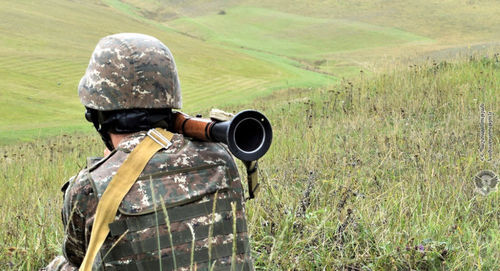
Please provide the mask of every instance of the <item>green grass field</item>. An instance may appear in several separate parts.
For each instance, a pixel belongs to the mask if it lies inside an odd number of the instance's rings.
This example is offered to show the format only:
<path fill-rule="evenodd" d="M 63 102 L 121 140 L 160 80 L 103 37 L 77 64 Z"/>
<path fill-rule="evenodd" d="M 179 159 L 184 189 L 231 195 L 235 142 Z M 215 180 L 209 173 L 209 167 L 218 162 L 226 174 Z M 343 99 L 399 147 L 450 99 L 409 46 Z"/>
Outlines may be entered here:
<path fill-rule="evenodd" d="M 207 113 L 212 106 L 231 111 L 253 108 L 263 111 L 272 122 L 275 136 L 272 147 L 261 163 L 261 194 L 247 205 L 252 252 L 258 270 L 449 270 L 496 270 L 500 264 L 500 221 L 499 192 L 484 197 L 474 192 L 473 176 L 480 170 L 490 169 L 499 173 L 500 143 L 497 117 L 500 113 L 500 39 L 500 2 L 493 0 L 411 1 L 407 0 L 305 1 L 292 0 L 176 1 L 172 0 L 0 1 L 0 182 L 4 185 L 0 193 L 0 270 L 38 270 L 60 252 L 63 232 L 60 216 L 62 201 L 60 186 L 86 164 L 85 157 L 100 155 L 104 147 L 91 125 L 85 122 L 76 89 L 99 37 L 119 32 L 138 32 L 156 36 L 170 47 L 178 64 L 186 113 Z M 496 115 L 492 137 L 492 163 L 479 159 L 479 107 L 481 103 Z"/>
<path fill-rule="evenodd" d="M 272 122 L 275 136 L 273 146 L 261 162 L 261 192 L 256 199 L 248 203 L 247 213 L 254 257 L 258 270 L 316 270 L 324 268 L 332 270 L 493 270 L 500 265 L 500 219 L 499 192 L 484 197 L 474 192 L 473 176 L 481 169 L 498 169 L 500 159 L 498 148 L 500 142 L 498 129 L 493 131 L 493 164 L 479 160 L 479 105 L 484 102 L 486 110 L 499 114 L 500 64 L 498 58 L 488 58 L 403 68 L 371 78 L 360 76 L 344 81 L 330 89 L 291 91 L 281 91 L 246 105 L 264 111 Z M 0 203 L 3 213 L 0 222 L 0 270 L 33 270 L 42 266 L 59 253 L 63 232 L 59 213 L 62 197 L 59 188 L 65 180 L 85 164 L 85 157 L 100 154 L 102 147 L 96 134 L 56 137 L 52 139 L 1 147 L 0 181 L 5 185 L 0 194 Z M 239 106 L 229 106 L 226 110 L 237 110 Z"/>
<path fill-rule="evenodd" d="M 358 1 L 346 3 L 339 1 L 324 1 L 312 4 L 295 1 L 204 1 L 181 2 L 171 1 L 138 1 L 134 0 L 78 1 L 51 0 L 42 2 L 18 1 L 5 1 L 0 12 L 0 107 L 0 145 L 72 131 L 88 131 L 90 126 L 82 120 L 82 108 L 76 95 L 76 86 L 85 69 L 91 53 L 99 38 L 116 32 L 139 32 L 153 35 L 166 43 L 173 52 L 179 67 L 186 111 L 192 113 L 212 107 L 230 104 L 245 104 L 253 99 L 281 89 L 327 86 L 336 83 L 340 78 L 354 76 L 362 69 L 366 73 L 377 72 L 394 58 L 415 57 L 434 50 L 496 40 L 500 22 L 497 15 L 500 5 L 494 1 L 448 1 L 440 3 L 425 1 L 417 5 L 410 1 Z M 218 15 L 223 10 L 226 15 Z"/>
<path fill-rule="evenodd" d="M 0 143 L 6 144 L 20 140 L 25 140 L 66 131 L 68 126 L 75 127 L 71 130 L 88 130 L 89 125 L 83 121 L 83 109 L 79 102 L 76 91 L 79 80 L 85 71 L 89 58 L 99 38 L 109 34 L 120 32 L 138 32 L 153 35 L 166 43 L 174 53 L 180 74 L 186 112 L 193 112 L 214 105 L 247 102 L 254 98 L 288 86 L 318 86 L 327 81 L 327 76 L 298 68 L 275 60 L 255 57 L 251 55 L 200 41 L 186 36 L 164 27 L 136 19 L 101 3 L 83 2 L 56 1 L 26 2 L 22 1 L 5 3 L 0 13 L 0 78 L 0 115 Z"/>
<path fill-rule="evenodd" d="M 429 41 L 428 39 L 406 32 L 392 28 L 378 27 L 374 25 L 345 20 L 321 19 L 296 15 L 260 8 L 237 7 L 225 10 L 226 14 L 222 16 L 217 14 L 194 18 L 186 17 L 175 20 L 168 25 L 180 30 L 200 37 L 206 40 L 219 42 L 237 47 L 241 47 L 268 52 L 273 54 L 308 60 L 316 60 L 332 54 L 375 47 L 394 45 L 405 43 Z"/>

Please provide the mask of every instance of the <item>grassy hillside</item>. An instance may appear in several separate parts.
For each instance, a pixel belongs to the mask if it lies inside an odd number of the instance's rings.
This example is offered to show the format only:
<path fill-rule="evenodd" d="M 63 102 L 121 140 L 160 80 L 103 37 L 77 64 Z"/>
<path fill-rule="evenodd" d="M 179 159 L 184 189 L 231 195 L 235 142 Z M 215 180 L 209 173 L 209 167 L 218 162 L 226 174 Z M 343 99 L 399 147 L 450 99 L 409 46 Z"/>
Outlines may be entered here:
<path fill-rule="evenodd" d="M 116 32 L 139 32 L 153 35 L 166 43 L 173 52 L 179 67 L 186 111 L 193 112 L 216 105 L 244 103 L 277 90 L 295 87 L 316 87 L 334 84 L 339 78 L 358 75 L 360 68 L 366 73 L 378 71 L 394 62 L 394 58 L 412 58 L 425 55 L 432 51 L 473 44 L 498 41 L 500 4 L 496 1 L 464 1 L 460 0 L 438 1 L 427 0 L 416 3 L 409 1 L 340 1 L 332 0 L 311 2 L 274 0 L 270 1 L 251 0 L 223 1 L 117 0 L 87 1 L 50 0 L 46 1 L 4 1 L 0 13 L 0 112 L 0 145 L 44 136 L 91 129 L 82 119 L 82 109 L 76 96 L 76 86 L 85 69 L 91 53 L 99 38 Z"/>
<path fill-rule="evenodd" d="M 283 56 L 299 60 L 299 64 L 308 68 L 333 73 L 340 76 L 352 76 L 361 68 L 366 71 L 378 71 L 384 62 L 394 63 L 395 58 L 413 61 L 417 58 L 425 57 L 435 51 L 448 50 L 453 58 L 457 52 L 453 50 L 456 46 L 468 48 L 471 44 L 474 50 L 479 49 L 473 44 L 483 44 L 491 48 L 491 42 L 497 42 L 500 29 L 500 17 L 496 16 L 500 10 L 500 3 L 496 1 L 467 1 L 459 0 L 437 1 L 428 0 L 422 1 L 369 0 L 347 1 L 330 0 L 322 1 L 293 1 L 276 0 L 272 1 L 250 0 L 224 1 L 220 0 L 212 1 L 197 0 L 185 2 L 167 0 L 151 1 L 122 0 L 135 8 L 138 14 L 182 31 L 190 35 L 198 35 L 212 41 L 263 50 Z"/>
<path fill-rule="evenodd" d="M 167 23 L 167 25 L 186 33 L 197 36 L 209 42 L 271 54 L 283 58 L 298 61 L 299 65 L 303 65 L 339 76 L 345 76 L 348 70 L 340 66 L 337 56 L 347 52 L 360 51 L 380 47 L 387 47 L 430 42 L 430 39 L 394 28 L 378 26 L 349 20 L 337 19 L 325 19 L 303 16 L 261 8 L 237 7 L 223 10 L 226 15 L 214 14 L 198 17 L 183 17 Z M 350 66 L 356 66 L 354 62 Z"/>
<path fill-rule="evenodd" d="M 167 23 L 174 28 L 195 35 L 207 40 L 230 44 L 237 47 L 241 46 L 272 53 L 296 58 L 314 60 L 330 54 L 339 52 L 406 43 L 416 41 L 426 41 L 425 38 L 392 28 L 384 28 L 369 24 L 357 23 L 352 21 L 342 20 L 322 19 L 297 15 L 266 9 L 258 8 L 238 7 L 224 10 L 225 15 L 215 14 L 195 18 L 186 17 Z"/>
<path fill-rule="evenodd" d="M 484 58 L 469 57 L 470 50 L 484 50 L 499 53 L 500 3 L 494 0 L 400 1 L 392 0 L 320 1 L 204 0 L 182 1 L 174 0 L 10 1 L 0 0 L 0 181 L 3 185 L 0 195 L 0 270 L 37 270 L 60 252 L 63 231 L 60 220 L 61 195 L 58 187 L 85 165 L 85 157 L 101 154 L 103 146 L 95 133 L 79 133 L 93 130 L 84 120 L 76 89 L 95 45 L 102 36 L 119 32 L 139 32 L 156 36 L 170 47 L 178 64 L 186 112 L 204 112 L 215 104 L 233 112 L 247 106 L 264 111 L 273 124 L 275 138 L 271 150 L 261 162 L 261 195 L 246 206 L 256 267 L 262 270 L 314 270 L 322 268 L 360 270 L 495 270 L 500 264 L 500 212 L 498 191 L 484 197 L 474 193 L 473 176 L 481 169 L 492 169 L 498 173 L 500 141 L 496 121 L 492 139 L 493 163 L 479 160 L 479 104 L 500 116 L 500 64 L 498 55 Z M 454 62 L 427 62 L 426 57 L 449 58 L 458 52 L 468 57 Z M 28 144 L 17 141 L 36 139 Z"/>
<path fill-rule="evenodd" d="M 318 86 L 327 81 L 326 76 L 297 68 L 293 66 L 255 57 L 219 46 L 215 46 L 155 24 L 125 14 L 100 2 L 52 0 L 53 1 L 20 1 L 4 3 L 0 13 L 0 110 L 0 144 L 51 134 L 84 129 L 89 130 L 82 117 L 82 107 L 76 94 L 76 87 L 87 66 L 89 58 L 99 38 L 109 34 L 120 32 L 139 32 L 156 36 L 170 47 L 178 64 L 186 110 L 193 111 L 216 104 L 240 103 L 270 92 L 273 88 L 286 88 L 287 84 L 301 86 L 307 85 Z"/>
<path fill-rule="evenodd" d="M 499 265 L 500 211 L 498 192 L 483 197 L 474 192 L 473 176 L 481 169 L 498 169 L 500 137 L 498 129 L 493 130 L 493 163 L 484 162 L 479 159 L 479 104 L 484 103 L 487 110 L 500 114 L 500 63 L 496 57 L 463 61 L 454 64 L 438 63 L 401 68 L 371 79 L 362 75 L 328 89 L 317 91 L 282 91 L 248 105 L 264 111 L 273 123 L 275 138 L 271 149 L 261 162 L 261 192 L 256 200 L 249 202 L 247 210 L 254 258 L 260 270 L 315 270 L 323 268 L 361 270 L 493 270 Z M 59 212 L 61 204 L 60 185 L 85 164 L 85 156 L 100 153 L 102 148 L 96 135 L 83 136 L 63 136 L 50 140 L 40 140 L 32 143 L 1 147 L 0 181 L 4 184 L 0 197 L 3 214 L 0 221 L 0 270 L 32 270 L 42 266 L 59 253 L 62 234 Z"/>
<path fill-rule="evenodd" d="M 499 24 L 500 20 L 496 15 L 500 10 L 499 1 L 491 0 L 448 0 L 444 1 L 428 0 L 417 1 L 405 0 L 358 0 L 352 1 L 330 0 L 317 1 L 283 0 L 264 1 L 260 0 L 236 0 L 232 1 L 218 0 L 211 1 L 199 0 L 187 1 L 165 0 L 146 1 L 134 0 L 122 0 L 140 8 L 142 16 L 159 21 L 168 21 L 181 17 L 195 17 L 219 13 L 217 12 L 239 6 L 257 7 L 310 17 L 348 20 L 388 27 L 393 27 L 419 35 L 429 37 L 443 43 L 453 44 L 459 42 L 481 42 L 487 40 L 497 40 L 500 28 Z"/>

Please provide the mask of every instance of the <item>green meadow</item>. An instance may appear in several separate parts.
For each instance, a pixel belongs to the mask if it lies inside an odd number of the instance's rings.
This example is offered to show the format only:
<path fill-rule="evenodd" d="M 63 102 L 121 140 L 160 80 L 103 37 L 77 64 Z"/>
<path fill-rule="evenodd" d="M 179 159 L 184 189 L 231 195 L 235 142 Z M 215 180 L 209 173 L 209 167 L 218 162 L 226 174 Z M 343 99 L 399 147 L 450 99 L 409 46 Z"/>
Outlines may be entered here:
<path fill-rule="evenodd" d="M 85 71 L 89 58 L 99 38 L 113 33 L 124 32 L 136 32 L 150 34 L 165 42 L 173 52 L 178 66 L 183 92 L 184 108 L 188 113 L 213 105 L 247 102 L 254 98 L 288 86 L 302 87 L 309 86 L 319 86 L 328 80 L 327 76 L 272 59 L 260 58 L 188 37 L 166 27 L 150 22 L 140 21 L 100 2 L 81 2 L 49 1 L 39 2 L 17 1 L 6 3 L 0 13 L 0 30 L 2 34 L 0 41 L 0 115 L 0 141 L 5 144 L 21 140 L 29 140 L 40 136 L 57 134 L 62 131 L 89 130 L 89 125 L 83 121 L 83 109 L 79 102 L 76 91 L 79 80 Z"/>
<path fill-rule="evenodd" d="M 401 44 L 409 42 L 424 41 L 429 39 L 406 32 L 392 28 L 386 28 L 368 24 L 351 22 L 343 20 L 313 18 L 260 8 L 237 7 L 225 10 L 225 15 L 216 14 L 192 18 L 180 18 L 168 24 L 177 29 L 197 36 L 206 40 L 255 50 L 268 52 L 272 54 L 286 56 L 293 58 L 312 60 L 316 60 L 331 54 L 346 51 L 358 50 L 367 48 Z"/>
<path fill-rule="evenodd" d="M 247 216 L 253 256 L 257 270 L 497 270 L 500 265 L 500 212 L 498 191 L 483 197 L 474 191 L 473 177 L 479 170 L 490 169 L 499 173 L 500 141 L 497 118 L 500 114 L 500 2 L 493 0 L 400 1 L 374 0 L 339 1 L 255 0 L 176 1 L 172 0 L 0 1 L 0 181 L 3 185 L 0 195 L 0 270 L 38 270 L 60 253 L 64 231 L 60 218 L 62 199 L 60 186 L 86 164 L 86 157 L 100 155 L 104 146 L 90 124 L 85 121 L 77 93 L 77 86 L 95 46 L 101 37 L 118 32 L 137 32 L 156 36 L 173 51 L 179 71 L 185 112 L 206 114 L 212 106 L 233 112 L 248 108 L 261 109 L 271 120 L 275 135 L 272 147 L 260 163 L 261 191 L 257 198 L 247 203 Z M 494 114 L 492 161 L 481 161 L 479 151 L 480 137 L 479 110 L 481 104 Z"/>
<path fill-rule="evenodd" d="M 261 192 L 256 199 L 246 203 L 253 258 L 258 270 L 494 270 L 500 265 L 500 212 L 498 191 L 485 196 L 475 193 L 473 177 L 481 169 L 498 169 L 500 158 L 497 148 L 500 144 L 498 128 L 492 132 L 493 162 L 481 161 L 479 150 L 479 107 L 483 102 L 487 111 L 499 115 L 500 63 L 498 57 L 468 59 L 421 65 L 403 68 L 369 78 L 361 74 L 327 89 L 276 92 L 267 98 L 259 98 L 245 106 L 264 111 L 272 122 L 275 136 L 272 148 L 260 162 Z M 63 135 L 49 139 L 1 147 L 0 181 L 5 185 L 0 192 L 0 204 L 3 214 L 0 218 L 0 269 L 5 270 L 35 270 L 47 264 L 51 258 L 60 253 L 63 230 L 60 220 L 62 193 L 58 190 L 67 178 L 85 166 L 85 158 L 102 152 L 101 139 L 94 133 L 83 135 Z M 222 108 L 229 111 L 240 110 L 240 105 Z"/>
<path fill-rule="evenodd" d="M 327 86 L 338 82 L 340 78 L 354 76 L 361 70 L 370 73 L 382 70 L 394 61 L 387 57 L 414 58 L 428 51 L 461 45 L 492 41 L 498 30 L 498 16 L 492 16 L 500 9 L 494 2 L 461 4 L 452 0 L 437 6 L 426 0 L 420 7 L 408 2 L 406 8 L 397 1 L 361 1 L 350 3 L 331 1 L 306 5 L 301 2 L 269 1 L 194 1 L 189 3 L 170 1 L 136 1 L 132 0 L 78 1 L 51 0 L 42 2 L 19 1 L 5 2 L 0 13 L 0 75 L 2 79 L 0 83 L 0 143 L 4 144 L 73 131 L 90 131 L 89 126 L 82 119 L 82 109 L 76 96 L 76 87 L 85 70 L 91 53 L 98 40 L 105 35 L 120 32 L 138 32 L 153 35 L 166 43 L 174 53 L 180 74 L 186 112 L 194 112 L 214 106 L 233 104 L 244 104 L 255 98 L 283 89 Z M 437 19 L 443 19 L 442 28 L 437 29 Z"/>

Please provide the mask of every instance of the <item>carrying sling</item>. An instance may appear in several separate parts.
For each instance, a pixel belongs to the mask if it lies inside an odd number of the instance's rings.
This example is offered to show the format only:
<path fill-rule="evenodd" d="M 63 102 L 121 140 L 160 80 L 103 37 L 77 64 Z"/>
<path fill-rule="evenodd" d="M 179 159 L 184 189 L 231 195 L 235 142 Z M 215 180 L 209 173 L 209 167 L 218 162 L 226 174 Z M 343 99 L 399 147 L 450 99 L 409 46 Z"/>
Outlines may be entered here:
<path fill-rule="evenodd" d="M 248 199 L 254 199 L 259 189 L 258 176 L 258 161 L 256 160 L 254 161 L 243 161 L 246 168 L 247 174 L 248 189 L 249 195 Z"/>
<path fill-rule="evenodd" d="M 171 141 L 173 137 L 173 133 L 160 128 L 148 130 L 147 135 L 132 151 L 117 171 L 104 192 L 98 204 L 93 224 L 91 236 L 87 250 L 79 271 L 91 271 L 93 263 L 110 230 L 108 225 L 113 222 L 120 204 L 135 182 L 149 161 L 155 153 L 162 149 L 167 149 L 172 145 Z"/>

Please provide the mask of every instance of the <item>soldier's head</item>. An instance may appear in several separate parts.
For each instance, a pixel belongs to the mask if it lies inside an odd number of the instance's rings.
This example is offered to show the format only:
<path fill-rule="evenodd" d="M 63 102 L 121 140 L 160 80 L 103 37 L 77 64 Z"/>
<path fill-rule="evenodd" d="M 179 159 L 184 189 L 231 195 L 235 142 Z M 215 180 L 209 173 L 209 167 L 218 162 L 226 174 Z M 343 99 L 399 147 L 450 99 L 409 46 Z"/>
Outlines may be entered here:
<path fill-rule="evenodd" d="M 180 86 L 176 66 L 170 50 L 159 40 L 151 36 L 132 33 L 121 33 L 102 38 L 97 45 L 92 55 L 87 69 L 79 84 L 78 91 L 82 103 L 87 109 L 86 115 L 87 120 L 93 123 L 106 145 L 110 150 L 114 148 L 108 133 L 123 134 L 146 130 L 156 127 L 168 128 L 172 109 L 180 109 L 182 105 Z"/>

